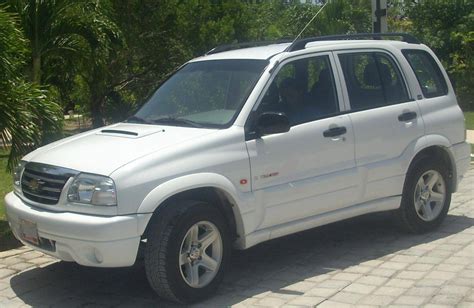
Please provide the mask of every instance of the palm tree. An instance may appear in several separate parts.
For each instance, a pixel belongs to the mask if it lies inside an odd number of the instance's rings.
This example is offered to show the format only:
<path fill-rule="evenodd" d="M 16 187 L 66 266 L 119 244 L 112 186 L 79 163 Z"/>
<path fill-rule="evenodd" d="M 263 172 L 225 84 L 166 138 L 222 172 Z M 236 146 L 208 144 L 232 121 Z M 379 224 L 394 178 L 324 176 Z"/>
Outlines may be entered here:
<path fill-rule="evenodd" d="M 24 80 L 22 75 L 25 64 L 27 42 L 18 28 L 16 16 L 6 12 L 4 7 L 0 7 L 0 140 L 3 146 L 11 145 L 11 149 L 7 169 L 12 170 L 20 157 L 41 144 L 44 136 L 49 133 L 62 130 L 61 111 L 60 106 L 48 99 L 47 91 L 35 85 Z"/>
<path fill-rule="evenodd" d="M 106 62 L 109 58 L 112 48 L 116 42 L 121 43 L 120 30 L 111 18 L 113 8 L 110 2 L 106 0 L 8 0 L 11 9 L 20 16 L 21 25 L 30 44 L 31 55 L 30 70 L 31 80 L 38 84 L 49 84 L 55 86 L 62 98 L 66 100 L 71 92 L 71 87 L 77 77 L 85 80 L 90 89 L 89 109 L 93 118 L 95 127 L 103 124 L 102 108 L 103 100 L 97 93 L 103 92 L 100 87 L 105 87 L 105 83 L 101 81 L 107 73 Z"/>
<path fill-rule="evenodd" d="M 101 61 L 100 57 L 96 59 L 90 59 L 91 52 L 99 50 L 104 51 L 108 49 L 111 41 L 118 40 L 120 36 L 118 27 L 111 20 L 109 16 L 112 10 L 109 1 L 87 0 L 9 0 L 10 7 L 20 16 L 21 24 L 25 34 L 30 43 L 31 55 L 31 79 L 38 84 L 48 82 L 50 78 L 54 78 L 52 71 L 48 71 L 48 67 L 60 62 L 67 65 L 82 59 L 92 60 L 93 63 Z M 55 68 L 54 74 L 58 72 Z"/>

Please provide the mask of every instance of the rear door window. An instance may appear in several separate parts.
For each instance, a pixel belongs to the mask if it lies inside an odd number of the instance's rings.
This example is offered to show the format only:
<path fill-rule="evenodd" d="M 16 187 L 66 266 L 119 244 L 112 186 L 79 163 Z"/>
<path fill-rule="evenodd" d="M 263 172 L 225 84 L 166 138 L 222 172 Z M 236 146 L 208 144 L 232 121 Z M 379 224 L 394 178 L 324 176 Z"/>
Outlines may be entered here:
<path fill-rule="evenodd" d="M 347 53 L 339 54 L 339 58 L 345 79 L 350 102 L 352 110 L 361 110 L 375 108 L 405 102 L 409 100 L 408 93 L 400 71 L 392 59 L 384 53 L 378 52 L 359 52 L 355 53 Z"/>
<path fill-rule="evenodd" d="M 442 96 L 448 94 L 448 89 L 446 81 L 438 65 L 431 55 L 427 52 L 422 50 L 416 50 L 406 49 L 402 51 L 414 72 L 422 90 L 424 96 L 427 98 Z"/>

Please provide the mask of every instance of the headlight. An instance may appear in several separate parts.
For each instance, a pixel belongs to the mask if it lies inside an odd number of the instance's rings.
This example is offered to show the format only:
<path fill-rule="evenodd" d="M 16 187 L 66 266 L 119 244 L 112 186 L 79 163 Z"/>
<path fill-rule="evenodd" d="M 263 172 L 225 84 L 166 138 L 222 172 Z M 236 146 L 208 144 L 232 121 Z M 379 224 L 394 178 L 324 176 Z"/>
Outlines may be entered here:
<path fill-rule="evenodd" d="M 14 189 L 16 192 L 20 192 L 21 190 L 21 178 L 26 162 L 24 161 L 22 161 L 15 167 L 13 176 L 14 180 Z"/>
<path fill-rule="evenodd" d="M 73 202 L 102 206 L 113 206 L 117 205 L 115 184 L 111 178 L 92 174 L 81 173 L 75 177 L 68 191 L 68 201 Z"/>

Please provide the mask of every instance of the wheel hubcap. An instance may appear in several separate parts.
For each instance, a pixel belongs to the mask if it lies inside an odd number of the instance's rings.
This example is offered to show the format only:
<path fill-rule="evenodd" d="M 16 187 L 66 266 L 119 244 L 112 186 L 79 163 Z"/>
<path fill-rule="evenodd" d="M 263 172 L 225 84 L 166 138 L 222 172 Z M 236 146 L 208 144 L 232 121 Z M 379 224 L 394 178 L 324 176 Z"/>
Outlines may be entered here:
<path fill-rule="evenodd" d="M 193 261 L 197 260 L 201 257 L 201 253 L 200 249 L 194 246 L 193 246 L 190 251 L 189 253 L 189 257 L 191 261 Z"/>
<path fill-rule="evenodd" d="M 187 232 L 183 239 L 180 249 L 179 263 L 181 275 L 187 284 L 194 288 L 201 288 L 209 284 L 213 279 L 219 270 L 222 259 L 223 249 L 222 239 L 219 231 L 215 225 L 207 221 L 202 221 L 193 225 Z"/>
<path fill-rule="evenodd" d="M 416 185 L 414 196 L 415 211 L 420 218 L 425 221 L 433 221 L 438 217 L 442 210 L 444 205 L 446 194 L 446 186 L 442 175 L 437 171 L 433 170 L 429 170 L 420 177 Z"/>

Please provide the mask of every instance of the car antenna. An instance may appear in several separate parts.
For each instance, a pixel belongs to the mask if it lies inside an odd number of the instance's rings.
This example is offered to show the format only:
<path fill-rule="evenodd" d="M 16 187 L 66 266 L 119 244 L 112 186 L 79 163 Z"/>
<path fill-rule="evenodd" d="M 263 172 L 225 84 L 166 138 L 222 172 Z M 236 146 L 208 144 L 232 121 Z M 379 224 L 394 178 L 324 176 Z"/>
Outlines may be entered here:
<path fill-rule="evenodd" d="M 329 0 L 327 0 L 323 5 L 307 24 L 304 27 L 295 38 L 292 42 L 286 49 L 285 51 L 288 51 L 304 32 L 306 29 L 315 19 L 325 7 L 329 2 Z"/>

